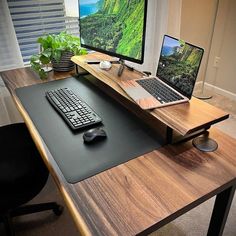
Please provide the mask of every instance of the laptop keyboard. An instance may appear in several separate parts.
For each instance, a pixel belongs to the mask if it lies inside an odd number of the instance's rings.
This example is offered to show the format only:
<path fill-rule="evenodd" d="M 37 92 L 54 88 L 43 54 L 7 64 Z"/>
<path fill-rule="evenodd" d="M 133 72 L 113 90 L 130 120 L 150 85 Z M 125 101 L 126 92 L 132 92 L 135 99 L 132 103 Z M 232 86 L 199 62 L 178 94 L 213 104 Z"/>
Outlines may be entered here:
<path fill-rule="evenodd" d="M 161 82 L 155 78 L 149 78 L 145 79 L 137 80 L 136 82 L 154 97 L 161 103 L 166 103 L 181 100 L 185 99 L 182 97 L 174 91 Z"/>

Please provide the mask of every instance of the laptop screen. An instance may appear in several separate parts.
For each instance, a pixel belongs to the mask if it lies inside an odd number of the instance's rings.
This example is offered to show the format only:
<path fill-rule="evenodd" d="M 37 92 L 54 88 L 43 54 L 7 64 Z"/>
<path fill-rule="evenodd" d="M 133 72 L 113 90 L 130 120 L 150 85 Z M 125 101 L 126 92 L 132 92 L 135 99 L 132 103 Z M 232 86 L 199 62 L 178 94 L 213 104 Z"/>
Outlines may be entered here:
<path fill-rule="evenodd" d="M 160 57 L 157 70 L 157 77 L 165 82 L 178 91 L 182 94 L 190 99 L 193 91 L 200 65 L 201 61 L 204 51 L 203 49 L 178 39 L 165 35 L 163 41 Z"/>

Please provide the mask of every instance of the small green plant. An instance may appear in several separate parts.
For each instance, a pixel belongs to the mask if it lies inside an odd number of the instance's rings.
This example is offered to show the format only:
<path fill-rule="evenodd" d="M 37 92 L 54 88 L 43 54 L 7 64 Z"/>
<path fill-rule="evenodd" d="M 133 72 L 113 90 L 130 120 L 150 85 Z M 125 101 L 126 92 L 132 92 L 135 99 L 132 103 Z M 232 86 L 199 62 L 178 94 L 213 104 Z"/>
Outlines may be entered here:
<path fill-rule="evenodd" d="M 37 42 L 41 45 L 42 51 L 38 54 L 32 56 L 30 60 L 30 62 L 32 69 L 36 71 L 39 75 L 41 79 L 45 79 L 47 76 L 47 74 L 42 67 L 47 65 L 52 61 L 50 60 L 55 59 L 58 63 L 60 60 L 63 52 L 71 52 L 75 55 L 80 55 L 87 54 L 87 53 L 86 49 L 82 48 L 81 49 L 80 38 L 73 35 L 69 34 L 64 31 L 57 35 L 55 34 L 49 34 L 42 37 L 38 38 Z"/>

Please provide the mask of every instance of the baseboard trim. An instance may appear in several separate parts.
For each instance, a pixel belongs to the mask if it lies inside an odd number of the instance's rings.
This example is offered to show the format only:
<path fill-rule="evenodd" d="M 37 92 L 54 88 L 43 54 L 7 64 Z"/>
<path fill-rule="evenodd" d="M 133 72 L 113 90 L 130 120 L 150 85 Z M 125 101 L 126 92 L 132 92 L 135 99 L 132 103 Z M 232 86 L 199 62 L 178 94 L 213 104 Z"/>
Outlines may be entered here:
<path fill-rule="evenodd" d="M 215 93 L 222 95 L 233 100 L 236 100 L 236 94 L 231 92 L 218 87 L 213 85 L 206 82 L 204 84 L 205 88 L 210 90 L 214 90 Z M 198 91 L 200 89 L 202 85 L 202 81 L 198 81 L 200 82 L 196 82 L 195 87 Z"/>

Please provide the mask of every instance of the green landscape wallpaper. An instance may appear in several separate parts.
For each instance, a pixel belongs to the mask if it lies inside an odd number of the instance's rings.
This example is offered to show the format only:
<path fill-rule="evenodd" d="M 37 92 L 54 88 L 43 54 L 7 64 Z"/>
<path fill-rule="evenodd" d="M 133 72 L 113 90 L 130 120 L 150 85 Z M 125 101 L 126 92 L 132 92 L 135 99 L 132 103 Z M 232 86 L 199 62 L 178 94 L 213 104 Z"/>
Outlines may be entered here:
<path fill-rule="evenodd" d="M 80 25 L 81 41 L 86 45 L 119 54 L 136 59 L 140 60 L 142 52 L 143 29 L 144 23 L 144 12 L 145 0 L 80 0 Z"/>
<path fill-rule="evenodd" d="M 181 40 L 175 39 L 168 36 L 165 36 L 162 47 L 161 52 L 157 73 L 157 77 L 161 78 L 169 82 L 182 91 L 187 95 L 191 95 L 194 87 L 200 65 L 204 50 L 193 45 L 188 44 Z"/>

